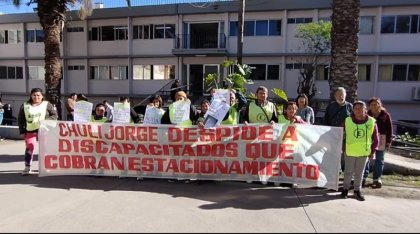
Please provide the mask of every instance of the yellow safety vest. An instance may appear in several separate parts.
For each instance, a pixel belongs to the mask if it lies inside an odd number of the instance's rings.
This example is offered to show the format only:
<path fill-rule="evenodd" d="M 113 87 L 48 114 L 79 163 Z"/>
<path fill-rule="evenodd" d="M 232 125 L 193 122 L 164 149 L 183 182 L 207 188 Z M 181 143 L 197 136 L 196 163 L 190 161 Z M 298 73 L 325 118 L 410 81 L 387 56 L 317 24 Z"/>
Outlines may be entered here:
<path fill-rule="evenodd" d="M 47 101 L 43 101 L 40 105 L 34 106 L 32 106 L 29 102 L 25 102 L 24 105 L 24 110 L 26 122 L 26 130 L 29 131 L 34 131 L 38 129 L 39 129 L 41 120 L 45 120 L 47 109 L 48 103 Z"/>
<path fill-rule="evenodd" d="M 251 102 L 249 105 L 249 109 L 248 114 L 250 124 L 251 123 L 269 123 L 272 118 L 274 111 L 274 105 L 272 102 L 268 102 L 268 104 L 263 107 L 262 108 L 256 104 L 255 102 Z M 263 108 L 265 110 L 265 114 L 264 111 L 262 109 Z M 268 116 L 268 120 L 267 118 Z"/>
<path fill-rule="evenodd" d="M 367 122 L 361 124 L 357 124 L 353 122 L 351 117 L 347 117 L 345 120 L 346 145 L 346 154 L 349 156 L 360 157 L 369 155 L 371 151 L 372 139 L 372 134 L 373 134 L 376 121 L 373 117 L 368 117 Z"/>
<path fill-rule="evenodd" d="M 282 115 L 280 115 L 278 119 L 278 123 L 292 124 L 291 123 L 291 121 L 287 119 L 286 118 L 283 113 Z M 300 116 L 296 116 L 294 117 L 298 120 L 302 118 Z"/>
<path fill-rule="evenodd" d="M 94 118 L 94 115 L 91 115 L 91 119 L 90 122 L 93 122 L 104 123 L 108 121 L 107 117 L 102 117 L 102 118 L 97 120 L 97 119 Z"/>
<path fill-rule="evenodd" d="M 238 112 L 235 106 L 231 106 L 228 112 L 228 117 L 227 119 L 222 121 L 221 124 L 222 125 L 233 125 L 238 123 Z"/>

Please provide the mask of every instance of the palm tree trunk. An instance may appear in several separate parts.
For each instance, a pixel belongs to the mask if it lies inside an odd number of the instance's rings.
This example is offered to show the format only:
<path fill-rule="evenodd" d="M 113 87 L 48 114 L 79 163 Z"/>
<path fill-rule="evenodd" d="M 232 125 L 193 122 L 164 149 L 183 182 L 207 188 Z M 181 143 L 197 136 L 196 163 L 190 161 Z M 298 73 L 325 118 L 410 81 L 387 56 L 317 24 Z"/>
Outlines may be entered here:
<path fill-rule="evenodd" d="M 63 0 L 57 0 L 53 1 L 45 0 L 38 0 L 38 15 L 44 31 L 44 49 L 45 55 L 44 59 L 45 65 L 45 81 L 46 99 L 56 106 L 60 118 L 61 120 L 61 104 L 60 100 L 61 96 L 60 92 L 62 75 L 60 52 L 60 45 L 61 31 L 65 21 L 66 5 L 69 1 Z"/>
<path fill-rule="evenodd" d="M 331 45 L 331 64 L 329 84 L 331 93 L 330 94 L 331 100 L 334 100 L 334 92 L 337 87 L 344 87 L 347 92 L 347 99 L 351 102 L 358 99 L 357 91 L 358 87 L 357 69 L 358 47 L 359 18 L 360 8 L 360 0 L 333 0 L 332 10 L 333 10 L 332 16 Z"/>

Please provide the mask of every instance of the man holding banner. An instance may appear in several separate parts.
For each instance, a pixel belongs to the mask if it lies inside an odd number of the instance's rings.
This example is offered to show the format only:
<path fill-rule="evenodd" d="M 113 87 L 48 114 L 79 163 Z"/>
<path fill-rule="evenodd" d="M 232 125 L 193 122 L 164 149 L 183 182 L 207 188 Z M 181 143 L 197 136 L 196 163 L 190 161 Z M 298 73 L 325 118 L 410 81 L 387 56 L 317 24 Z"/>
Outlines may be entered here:
<path fill-rule="evenodd" d="M 259 86 L 256 91 L 257 100 L 250 102 L 247 106 L 245 110 L 244 117 L 244 124 L 253 123 L 269 123 L 273 124 L 278 122 L 277 112 L 274 103 L 268 101 L 268 89 L 263 86 Z"/>

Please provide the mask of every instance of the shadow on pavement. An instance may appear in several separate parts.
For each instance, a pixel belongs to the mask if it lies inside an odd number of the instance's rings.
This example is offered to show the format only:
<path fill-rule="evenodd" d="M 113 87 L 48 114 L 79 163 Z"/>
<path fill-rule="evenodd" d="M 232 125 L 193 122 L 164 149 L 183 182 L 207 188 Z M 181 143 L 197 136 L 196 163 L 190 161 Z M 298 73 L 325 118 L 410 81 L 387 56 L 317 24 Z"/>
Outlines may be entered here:
<path fill-rule="evenodd" d="M 106 192 L 117 191 L 148 192 L 148 193 L 167 194 L 175 198 L 182 197 L 200 200 L 210 202 L 210 204 L 201 205 L 199 208 L 209 210 L 230 208 L 234 208 L 250 210 L 257 210 L 281 208 L 293 208 L 306 206 L 312 203 L 316 203 L 328 201 L 339 198 L 338 193 L 334 191 L 319 188 L 297 189 L 293 189 L 286 187 L 275 187 L 267 185 L 257 184 L 248 184 L 244 182 L 226 181 L 208 181 L 204 182 L 194 181 L 187 183 L 180 182 L 170 183 L 165 179 L 152 179 L 146 178 L 142 181 L 138 181 L 134 178 L 119 179 L 115 177 L 79 176 L 62 176 L 40 177 L 36 174 L 26 176 L 22 176 L 19 171 L 0 171 L 0 185 L 29 185 L 41 188 L 60 189 L 70 190 L 74 189 L 91 190 L 101 190 Z"/>

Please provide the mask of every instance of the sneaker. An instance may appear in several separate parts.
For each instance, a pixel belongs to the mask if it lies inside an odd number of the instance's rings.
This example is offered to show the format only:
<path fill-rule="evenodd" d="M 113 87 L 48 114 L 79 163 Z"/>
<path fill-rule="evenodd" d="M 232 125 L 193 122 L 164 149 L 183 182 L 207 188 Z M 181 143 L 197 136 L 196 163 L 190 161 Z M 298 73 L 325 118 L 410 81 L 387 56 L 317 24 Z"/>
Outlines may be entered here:
<path fill-rule="evenodd" d="M 24 170 L 22 171 L 22 175 L 28 175 L 32 172 L 31 171 L 29 166 L 25 166 Z"/>
<path fill-rule="evenodd" d="M 250 184 L 254 181 L 251 180 L 247 180 L 246 183 Z"/>
<path fill-rule="evenodd" d="M 373 182 L 373 186 L 376 188 L 381 188 L 382 187 L 382 183 L 381 180 L 376 180 Z"/>
<path fill-rule="evenodd" d="M 143 177 L 137 177 L 136 180 L 138 181 L 142 181 L 143 179 Z"/>
<path fill-rule="evenodd" d="M 263 185 L 267 185 L 267 181 L 261 181 L 262 186 Z"/>
<path fill-rule="evenodd" d="M 343 189 L 343 190 L 341 194 L 342 199 L 343 198 L 347 198 L 348 194 L 348 190 L 347 189 Z"/>
<path fill-rule="evenodd" d="M 360 201 L 365 201 L 365 198 L 361 191 L 354 191 L 354 195 L 356 196 L 356 200 L 357 199 Z"/>
<path fill-rule="evenodd" d="M 176 181 L 172 179 L 168 179 L 169 184 L 170 183 L 174 183 Z"/>

